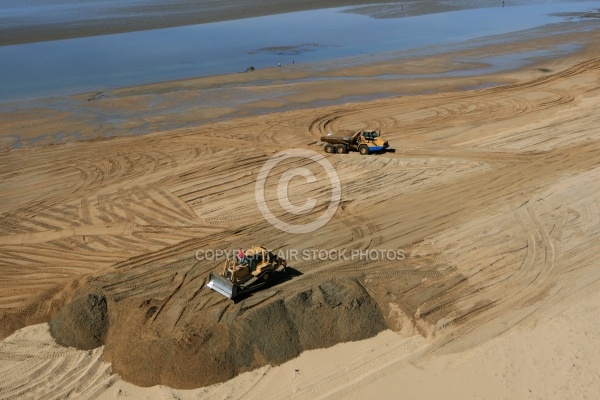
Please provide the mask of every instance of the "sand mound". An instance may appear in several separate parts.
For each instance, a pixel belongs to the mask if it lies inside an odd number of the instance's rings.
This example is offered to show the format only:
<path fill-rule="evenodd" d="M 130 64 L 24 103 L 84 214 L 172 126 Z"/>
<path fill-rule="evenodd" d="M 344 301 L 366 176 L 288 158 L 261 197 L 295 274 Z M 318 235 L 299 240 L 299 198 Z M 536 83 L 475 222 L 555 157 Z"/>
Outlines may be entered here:
<path fill-rule="evenodd" d="M 97 294 L 89 294 L 77 298 L 56 314 L 49 322 L 51 334 L 59 344 L 69 347 L 73 347 L 84 350 L 94 349 L 104 344 L 104 342 L 108 328 L 108 323 L 107 302 L 105 297 Z"/>
<path fill-rule="evenodd" d="M 182 304 L 177 302 L 159 304 L 156 300 L 130 301 L 109 302 L 111 324 L 108 325 L 106 297 L 92 294 L 78 298 L 51 320 L 51 332 L 60 344 L 87 349 L 103 344 L 106 332 L 105 358 L 112 362 L 113 371 L 118 373 L 126 380 L 142 386 L 162 384 L 177 388 L 194 388 L 228 380 L 239 374 L 268 364 L 277 365 L 296 357 L 305 350 L 328 347 L 337 343 L 364 339 L 375 335 L 387 327 L 382 313 L 377 304 L 357 279 L 336 279 L 314 284 L 291 293 L 273 290 L 262 292 L 236 304 L 207 289 L 203 298 L 215 302 L 219 306 L 202 308 L 173 323 L 168 323 L 173 312 L 180 310 Z"/>

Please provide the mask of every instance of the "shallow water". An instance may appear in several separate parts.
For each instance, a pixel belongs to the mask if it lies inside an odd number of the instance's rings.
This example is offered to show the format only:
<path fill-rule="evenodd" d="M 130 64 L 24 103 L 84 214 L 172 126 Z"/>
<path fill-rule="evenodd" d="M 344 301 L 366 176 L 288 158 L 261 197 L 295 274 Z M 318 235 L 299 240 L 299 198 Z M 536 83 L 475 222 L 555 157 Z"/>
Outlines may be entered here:
<path fill-rule="evenodd" d="M 264 68 L 303 63 L 435 46 L 534 28 L 547 24 L 565 22 L 567 18 L 551 15 L 563 12 L 582 12 L 598 7 L 598 2 L 575 2 L 569 1 L 511 7 L 484 8 L 418 16 L 379 19 L 353 12 L 353 8 L 339 8 L 290 13 L 271 16 L 156 30 L 0 47 L 0 102 L 69 94 L 171 80 L 244 71 L 249 66 Z"/>

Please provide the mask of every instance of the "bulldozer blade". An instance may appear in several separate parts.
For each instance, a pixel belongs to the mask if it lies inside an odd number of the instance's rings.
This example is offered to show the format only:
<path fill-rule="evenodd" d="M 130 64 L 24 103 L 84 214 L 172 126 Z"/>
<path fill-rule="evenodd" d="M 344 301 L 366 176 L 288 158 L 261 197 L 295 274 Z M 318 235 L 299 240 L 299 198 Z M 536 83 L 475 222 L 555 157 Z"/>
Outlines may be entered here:
<path fill-rule="evenodd" d="M 220 275 L 211 272 L 209 281 L 206 286 L 219 293 L 226 297 L 231 299 L 236 297 L 238 293 L 238 286 L 234 284 L 226 278 Z"/>

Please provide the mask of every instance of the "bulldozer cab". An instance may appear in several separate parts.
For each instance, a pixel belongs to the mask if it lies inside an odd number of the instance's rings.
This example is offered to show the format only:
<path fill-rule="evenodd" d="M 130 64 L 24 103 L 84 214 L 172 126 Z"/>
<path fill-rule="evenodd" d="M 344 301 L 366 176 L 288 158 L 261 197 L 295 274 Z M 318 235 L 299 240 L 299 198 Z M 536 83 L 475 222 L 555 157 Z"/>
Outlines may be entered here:
<path fill-rule="evenodd" d="M 259 247 L 254 247 L 246 252 L 247 265 L 251 273 L 254 275 L 261 273 L 264 267 L 269 264 L 269 260 L 266 249 Z"/>
<path fill-rule="evenodd" d="M 271 258 L 271 254 L 266 248 L 259 246 L 254 246 L 246 251 L 243 261 L 236 258 L 225 260 L 222 270 L 219 274 L 211 272 L 209 281 L 207 286 L 212 289 L 229 298 L 235 298 L 241 289 L 255 278 L 268 277 L 267 273 L 271 272 L 279 266 L 283 262 L 285 268 L 285 260 L 278 261 Z"/>

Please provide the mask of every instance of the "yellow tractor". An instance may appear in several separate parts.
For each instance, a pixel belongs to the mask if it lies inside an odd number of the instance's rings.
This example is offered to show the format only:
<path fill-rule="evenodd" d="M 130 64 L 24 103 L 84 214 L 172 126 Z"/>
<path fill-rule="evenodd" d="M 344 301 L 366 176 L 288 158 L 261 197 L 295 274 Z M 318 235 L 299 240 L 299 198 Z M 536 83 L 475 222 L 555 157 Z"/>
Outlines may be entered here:
<path fill-rule="evenodd" d="M 388 151 L 393 152 L 393 150 L 389 149 L 389 143 L 382 138 L 380 132 L 376 131 L 361 131 L 363 130 L 353 133 L 346 131 L 340 131 L 337 136 L 330 132 L 325 136 L 321 136 L 320 140 L 325 143 L 324 148 L 324 152 L 329 153 L 346 154 L 350 151 L 357 151 L 362 155 L 368 155 L 374 153 L 380 153 Z"/>
<path fill-rule="evenodd" d="M 233 299 L 240 295 L 263 288 L 274 276 L 277 272 L 285 270 L 287 264 L 285 260 L 269 251 L 265 247 L 259 246 L 254 246 L 244 252 L 244 258 L 235 257 L 226 260 L 220 273 L 211 272 L 209 282 L 206 286 L 229 298 Z"/>

